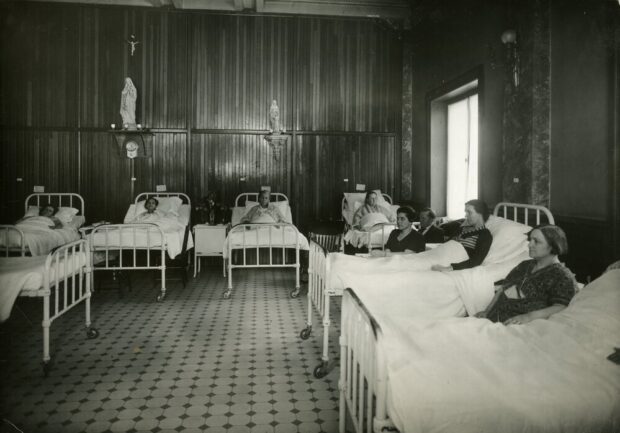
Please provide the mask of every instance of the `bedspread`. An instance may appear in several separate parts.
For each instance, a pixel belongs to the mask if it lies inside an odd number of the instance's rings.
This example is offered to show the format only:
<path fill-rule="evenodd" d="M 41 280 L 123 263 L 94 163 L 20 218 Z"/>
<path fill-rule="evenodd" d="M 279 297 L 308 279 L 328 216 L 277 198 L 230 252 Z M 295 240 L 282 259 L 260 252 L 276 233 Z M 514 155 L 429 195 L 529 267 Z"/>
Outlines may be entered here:
<path fill-rule="evenodd" d="M 35 291 L 42 288 L 44 279 L 45 263 L 48 256 L 44 255 L 42 256 L 26 257 L 16 257 L 0 258 L 0 323 L 8 319 L 16 298 L 23 291 Z M 76 253 L 78 254 L 68 256 L 67 275 L 71 275 L 81 267 L 85 265 L 86 257 L 85 253 Z M 61 279 L 65 276 L 65 260 L 60 258 L 58 265 L 52 264 L 51 280 L 56 279 L 56 269 L 59 268 L 58 278 Z"/>
<path fill-rule="evenodd" d="M 309 244 L 307 238 L 292 227 L 281 224 L 279 225 L 266 225 L 263 227 L 254 227 L 243 230 L 232 230 L 227 236 L 223 246 L 223 254 L 224 258 L 228 258 L 229 248 L 236 249 L 241 249 L 243 246 L 251 248 L 262 247 L 266 248 L 271 247 L 278 248 L 276 247 L 295 248 L 298 242 L 300 250 L 309 250 Z"/>
<path fill-rule="evenodd" d="M 388 374 L 388 414 L 401 432 L 454 432 L 462 433 L 507 432 L 603 432 L 620 431 L 620 368 L 605 358 L 620 344 L 620 270 L 609 272 L 581 290 L 566 309 L 547 320 L 536 320 L 527 324 L 506 326 L 475 318 L 457 318 L 438 321 L 372 313 L 382 326 L 379 353 L 385 354 Z"/>
<path fill-rule="evenodd" d="M 344 241 L 358 248 L 373 246 L 382 246 L 386 244 L 391 232 L 396 229 L 396 225 L 390 225 L 382 229 L 380 228 L 373 231 L 366 231 L 354 229 L 348 230 L 344 235 Z"/>
<path fill-rule="evenodd" d="M 53 249 L 57 247 L 80 239 L 80 235 L 77 229 L 72 226 L 66 226 L 56 229 L 51 229 L 44 225 L 38 224 L 34 221 L 26 220 L 16 225 L 24 234 L 24 240 L 31 254 L 35 256 L 47 255 Z M 4 246 L 8 244 L 11 247 L 20 247 L 19 236 L 16 232 L 9 231 L 9 238 L 7 241 L 5 232 L 0 233 L 0 246 Z M 83 217 L 75 217 L 81 220 L 83 223 Z"/>
<path fill-rule="evenodd" d="M 121 247 L 126 248 L 154 248 L 161 247 L 162 241 L 160 231 L 154 228 L 148 232 L 143 228 L 133 231 L 130 224 L 126 224 L 122 231 L 117 229 L 111 230 L 100 230 L 91 235 L 91 241 L 95 249 L 108 248 L 112 249 Z M 158 220 L 148 222 L 158 226 L 164 233 L 164 239 L 165 247 L 170 258 L 173 259 L 183 251 L 183 244 L 185 232 L 185 226 L 175 219 L 165 217 Z M 188 235 L 187 250 L 193 248 L 193 239 L 190 232 Z"/>

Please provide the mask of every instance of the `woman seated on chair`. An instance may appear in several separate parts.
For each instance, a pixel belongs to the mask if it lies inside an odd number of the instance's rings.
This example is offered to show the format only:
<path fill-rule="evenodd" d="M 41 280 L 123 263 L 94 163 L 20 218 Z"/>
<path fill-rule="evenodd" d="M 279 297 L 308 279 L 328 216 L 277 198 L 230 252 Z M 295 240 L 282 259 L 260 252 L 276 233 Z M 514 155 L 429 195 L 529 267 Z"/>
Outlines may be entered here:
<path fill-rule="evenodd" d="M 476 317 L 486 317 L 493 321 L 508 324 L 524 324 L 537 319 L 547 319 L 551 316 L 563 310 L 569 303 L 576 291 L 577 284 L 572 272 L 559 261 L 558 256 L 566 253 L 568 249 L 567 241 L 564 231 L 557 226 L 544 224 L 536 227 L 528 235 L 530 260 L 525 260 L 511 270 L 507 277 L 496 286 L 496 294 L 489 307 Z"/>
<path fill-rule="evenodd" d="M 397 216 L 396 220 L 397 228 L 390 233 L 387 243 L 385 245 L 385 255 L 383 251 L 375 250 L 371 251 L 371 255 L 383 255 L 387 256 L 391 253 L 417 253 L 425 250 L 425 241 L 421 234 L 411 226 L 415 218 L 415 213 L 413 209 L 409 207 L 400 207 L 397 211 Z"/>
<path fill-rule="evenodd" d="M 396 221 L 390 210 L 377 204 L 377 194 L 373 191 L 367 191 L 364 205 L 359 208 L 354 214 L 352 224 L 355 229 L 362 229 L 362 221 L 365 216 L 372 214 L 378 214 L 384 216 L 387 223 L 395 223 Z"/>
<path fill-rule="evenodd" d="M 490 249 L 493 237 L 489 231 L 485 226 L 485 222 L 489 219 L 489 212 L 488 207 L 484 201 L 476 199 L 467 202 L 465 208 L 465 220 L 460 227 L 457 236 L 453 237 L 452 239 L 462 244 L 469 257 L 468 259 L 459 263 L 454 263 L 447 266 L 433 265 L 432 269 L 438 271 L 448 271 L 466 269 L 480 265 L 486 257 Z"/>
<path fill-rule="evenodd" d="M 240 223 L 284 223 L 285 219 L 281 212 L 274 204 L 270 203 L 270 192 L 267 190 L 261 190 L 258 198 L 259 204 L 251 208 L 243 218 L 242 217 Z"/>
<path fill-rule="evenodd" d="M 44 217 L 44 222 L 48 225 L 50 229 L 55 229 L 62 228 L 62 223 L 55 215 L 59 209 L 57 207 L 49 203 L 44 206 L 40 208 L 38 217 L 36 216 L 27 216 L 22 218 L 16 222 L 16 225 L 21 223 L 32 218 L 37 218 Z"/>

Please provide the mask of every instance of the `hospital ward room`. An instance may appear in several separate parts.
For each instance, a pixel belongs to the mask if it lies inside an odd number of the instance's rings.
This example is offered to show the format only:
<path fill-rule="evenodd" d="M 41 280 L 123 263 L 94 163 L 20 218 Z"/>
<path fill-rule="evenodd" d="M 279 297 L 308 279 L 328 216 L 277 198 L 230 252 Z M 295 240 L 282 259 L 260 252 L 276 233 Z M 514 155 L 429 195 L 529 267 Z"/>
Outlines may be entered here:
<path fill-rule="evenodd" d="M 0 433 L 620 433 L 620 0 L 3 0 L 0 11 Z"/>

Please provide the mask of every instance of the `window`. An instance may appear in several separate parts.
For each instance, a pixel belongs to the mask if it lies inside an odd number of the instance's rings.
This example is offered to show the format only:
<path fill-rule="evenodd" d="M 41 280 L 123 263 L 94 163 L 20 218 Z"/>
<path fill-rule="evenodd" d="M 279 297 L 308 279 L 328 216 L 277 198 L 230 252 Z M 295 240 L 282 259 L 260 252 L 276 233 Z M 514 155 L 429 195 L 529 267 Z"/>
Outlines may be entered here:
<path fill-rule="evenodd" d="M 447 111 L 447 178 L 446 213 L 449 218 L 463 218 L 465 202 L 478 197 L 478 98 L 475 94 L 448 104 Z"/>

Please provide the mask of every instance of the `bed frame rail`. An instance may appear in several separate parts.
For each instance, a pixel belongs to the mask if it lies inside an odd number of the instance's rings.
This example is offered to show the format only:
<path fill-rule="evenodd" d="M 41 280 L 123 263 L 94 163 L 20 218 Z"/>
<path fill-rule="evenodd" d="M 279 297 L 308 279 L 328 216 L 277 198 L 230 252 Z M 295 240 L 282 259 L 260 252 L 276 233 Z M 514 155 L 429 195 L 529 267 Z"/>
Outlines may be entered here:
<path fill-rule="evenodd" d="M 78 215 L 85 216 L 84 200 L 81 195 L 74 193 L 32 193 L 25 199 L 24 212 L 27 212 L 29 206 L 36 206 L 40 207 L 46 205 L 48 203 L 58 207 L 65 207 L 65 206 L 77 208 L 79 211 Z"/>
<path fill-rule="evenodd" d="M 386 401 L 387 379 L 383 365 L 384 359 L 377 349 L 379 346 L 378 342 L 381 337 L 381 328 L 354 293 L 350 289 L 346 289 L 343 295 L 342 310 L 342 322 L 340 342 L 341 352 L 341 366 L 339 386 L 340 395 L 339 414 L 339 433 L 345 433 L 346 429 L 347 411 L 350 416 L 356 433 L 364 433 L 380 432 L 388 430 L 395 431 L 392 423 L 388 420 L 386 410 Z M 382 376 L 377 376 L 378 371 Z"/>
<path fill-rule="evenodd" d="M 530 225 L 534 226 L 542 224 L 542 223 L 555 224 L 554 218 L 550 211 L 545 206 L 504 202 L 500 202 L 495 206 L 493 214 L 513 221 L 520 222 L 526 225 Z"/>
<path fill-rule="evenodd" d="M 4 239 L 4 245 L 1 246 L 2 254 L 4 257 L 8 257 L 16 253 L 23 257 L 26 255 L 27 248 L 25 242 L 25 235 L 21 229 L 13 225 L 0 225 L 0 238 Z M 17 242 L 13 243 L 10 241 L 14 238 Z"/>
<path fill-rule="evenodd" d="M 236 268 L 294 268 L 296 275 L 296 284 L 294 289 L 290 291 L 290 296 L 294 298 L 299 295 L 300 287 L 300 233 L 293 224 L 281 223 L 265 224 L 245 223 L 234 226 L 228 233 L 227 249 L 228 277 L 228 286 L 223 298 L 230 298 L 232 291 L 232 270 Z M 260 248 L 268 248 L 269 254 L 269 262 L 264 264 L 260 263 Z M 233 253 L 236 249 L 242 251 L 242 264 L 233 264 Z M 295 249 L 295 263 L 286 263 L 286 250 Z M 255 250 L 256 258 L 256 264 L 248 263 L 247 254 L 248 250 Z M 282 263 L 274 263 L 274 250 L 281 250 L 282 256 Z M 259 232 L 268 233 L 267 242 L 259 243 Z M 294 243 L 286 242 L 288 234 L 293 234 Z M 242 240 L 241 244 L 232 242 L 233 236 Z"/>
<path fill-rule="evenodd" d="M 166 294 L 166 256 L 166 246 L 165 235 L 162 229 L 155 224 L 147 223 L 132 223 L 128 224 L 113 224 L 101 225 L 94 228 L 88 237 L 91 251 L 95 261 L 94 271 L 143 270 L 154 269 L 161 271 L 161 290 L 156 301 L 162 301 Z M 158 264 L 151 256 L 152 251 L 159 252 L 160 259 Z M 146 239 L 145 245 L 136 246 L 138 239 Z M 96 242 L 94 236 L 99 235 Z"/>

